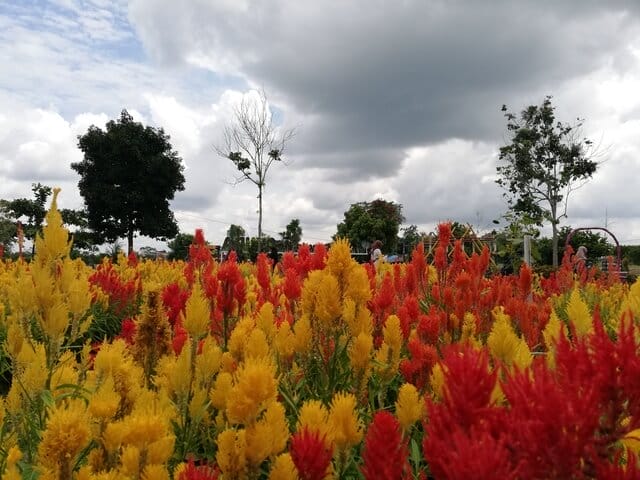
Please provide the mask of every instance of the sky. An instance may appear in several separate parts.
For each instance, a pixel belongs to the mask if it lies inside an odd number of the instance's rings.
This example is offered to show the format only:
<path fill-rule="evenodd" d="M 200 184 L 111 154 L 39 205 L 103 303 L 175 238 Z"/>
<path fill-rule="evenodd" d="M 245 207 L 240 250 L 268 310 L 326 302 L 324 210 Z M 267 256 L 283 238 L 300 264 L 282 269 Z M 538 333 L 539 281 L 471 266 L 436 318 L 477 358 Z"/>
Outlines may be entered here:
<path fill-rule="evenodd" d="M 293 218 L 299 219 L 305 243 L 328 242 L 351 204 L 380 198 L 402 204 L 405 223 L 428 233 L 441 221 L 453 220 L 471 224 L 479 233 L 488 232 L 508 207 L 495 181 L 499 149 L 508 140 L 502 104 L 515 113 L 552 95 L 558 120 L 569 123 L 584 118 L 583 135 L 593 141 L 599 167 L 591 181 L 571 194 L 564 226 L 609 228 L 623 245 L 640 243 L 640 2 L 581 0 L 414 0 L 320 0 L 313 2 L 282 0 L 16 0 L 0 2 L 0 198 L 30 197 L 32 182 L 61 187 L 59 207 L 80 209 L 79 178 L 69 165 L 83 159 L 76 140 L 92 125 L 102 127 L 126 108 L 136 120 L 165 130 L 185 164 L 185 189 L 170 202 L 182 233 L 202 228 L 211 243 L 221 243 L 230 224 L 241 225 L 249 235 L 257 235 L 257 188 L 248 182 L 234 185 L 234 164 L 215 153 L 237 104 L 260 89 L 266 93 L 277 129 L 296 129 L 284 155 L 286 163 L 273 165 L 265 188 L 263 232 L 276 238 Z M 139 238 L 135 246 L 162 244 Z"/>

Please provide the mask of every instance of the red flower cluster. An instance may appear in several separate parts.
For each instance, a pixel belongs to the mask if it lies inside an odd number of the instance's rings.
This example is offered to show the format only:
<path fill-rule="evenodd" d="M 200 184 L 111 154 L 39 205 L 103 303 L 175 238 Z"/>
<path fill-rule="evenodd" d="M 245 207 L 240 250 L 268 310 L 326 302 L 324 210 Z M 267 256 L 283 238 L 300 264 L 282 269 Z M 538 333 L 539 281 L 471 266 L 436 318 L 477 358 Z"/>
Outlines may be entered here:
<path fill-rule="evenodd" d="M 327 476 L 328 470 L 332 457 L 332 452 L 327 446 L 325 441 L 318 432 L 312 432 L 305 428 L 300 432 L 297 432 L 291 437 L 290 448 L 291 457 L 301 480 L 322 480 Z"/>
<path fill-rule="evenodd" d="M 408 460 L 408 449 L 406 440 L 402 438 L 402 433 L 398 421 L 390 412 L 382 410 L 376 413 L 367 431 L 364 448 L 362 472 L 366 480 L 402 480 L 412 478 L 411 470 Z"/>
<path fill-rule="evenodd" d="M 616 341 L 611 340 L 596 317 L 594 334 L 572 342 L 563 337 L 557 345 L 556 366 L 553 371 L 542 361 L 536 362 L 530 370 L 510 374 L 501 384 L 508 407 L 492 404 L 491 396 L 496 384 L 496 371 L 490 371 L 487 353 L 468 347 L 446 349 L 443 362 L 446 384 L 442 402 L 427 401 L 428 411 L 423 450 L 435 478 L 638 478 L 638 468 L 621 468 L 624 452 L 619 441 L 627 434 L 640 426 L 640 350 L 633 325 L 621 328 Z"/>

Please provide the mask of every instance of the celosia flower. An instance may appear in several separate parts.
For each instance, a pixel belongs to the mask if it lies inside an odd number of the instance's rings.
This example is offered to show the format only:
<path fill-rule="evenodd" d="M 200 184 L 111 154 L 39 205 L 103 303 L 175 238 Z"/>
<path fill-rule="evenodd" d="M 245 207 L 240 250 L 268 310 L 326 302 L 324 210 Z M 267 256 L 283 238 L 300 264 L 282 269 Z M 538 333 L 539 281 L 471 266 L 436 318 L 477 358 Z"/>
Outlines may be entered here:
<path fill-rule="evenodd" d="M 329 414 L 329 423 L 333 439 L 337 449 L 342 450 L 349 448 L 359 443 L 363 435 L 361 424 L 357 417 L 356 404 L 356 399 L 353 394 L 340 392 L 334 395 Z"/>
<path fill-rule="evenodd" d="M 283 453 L 274 459 L 269 475 L 269 480 L 298 480 L 298 475 L 297 470 L 290 453 Z"/>
<path fill-rule="evenodd" d="M 204 295 L 199 281 L 195 281 L 189 299 L 187 300 L 183 324 L 184 327 L 192 338 L 199 338 L 207 333 L 210 320 L 210 316 L 209 301 Z"/>
<path fill-rule="evenodd" d="M 303 404 L 299 411 L 297 429 L 299 431 L 307 430 L 311 432 L 317 432 L 320 438 L 323 438 L 327 443 L 327 445 L 332 445 L 332 440 L 329 422 L 329 413 L 326 407 L 318 400 L 306 400 Z"/>
<path fill-rule="evenodd" d="M 357 371 L 366 371 L 370 364 L 373 347 L 373 338 L 370 334 L 361 332 L 354 340 L 349 350 L 349 357 L 352 367 Z"/>
<path fill-rule="evenodd" d="M 207 465 L 196 466 L 193 459 L 190 459 L 184 468 L 179 474 L 176 480 L 217 480 L 219 473 L 215 467 L 211 467 Z"/>
<path fill-rule="evenodd" d="M 573 324 L 576 333 L 579 338 L 593 331 L 592 315 L 589 311 L 588 307 L 582 299 L 579 291 L 576 287 L 571 293 L 566 312 L 569 320 Z"/>
<path fill-rule="evenodd" d="M 493 312 L 495 320 L 491 331 L 487 340 L 487 344 L 493 356 L 508 366 L 514 365 L 521 369 L 525 368 L 530 365 L 532 361 L 532 357 L 528 347 L 525 341 L 517 336 L 512 328 L 509 316 L 505 314 L 502 308 L 496 307 Z"/>
<path fill-rule="evenodd" d="M 218 450 L 216 454 L 216 460 L 224 478 L 245 478 L 247 470 L 247 461 L 246 456 L 247 452 L 246 433 L 243 429 L 239 430 L 227 429 L 222 432 L 218 435 L 217 442 Z"/>
<path fill-rule="evenodd" d="M 362 468 L 362 472 L 366 480 L 399 480 L 412 478 L 411 470 L 408 461 L 408 451 L 406 443 L 403 439 L 399 424 L 395 417 L 387 411 L 380 411 L 375 414 L 366 434 L 364 450 L 362 455 L 364 464 Z"/>
<path fill-rule="evenodd" d="M 41 465 L 45 468 L 56 473 L 61 478 L 71 478 L 72 469 L 75 464 L 77 455 L 85 448 L 90 440 L 90 427 L 83 401 L 73 401 L 53 409 L 50 414 L 38 449 L 38 455 Z"/>
<path fill-rule="evenodd" d="M 305 428 L 301 431 L 297 432 L 291 437 L 290 448 L 291 457 L 297 469 L 300 480 L 322 480 L 326 478 L 329 473 L 332 455 L 332 450 L 327 446 L 326 442 L 317 431 L 311 431 Z"/>
<path fill-rule="evenodd" d="M 252 357 L 246 359 L 245 363 L 241 365 L 236 373 L 235 383 L 229 394 L 229 399 L 227 403 L 227 417 L 231 423 L 247 424 L 254 420 L 267 407 L 269 403 L 275 400 L 277 393 L 277 383 L 275 377 L 275 367 L 265 359 Z"/>
<path fill-rule="evenodd" d="M 395 404 L 398 420 L 403 431 L 407 431 L 413 424 L 422 418 L 424 410 L 424 403 L 419 394 L 415 386 L 409 383 L 405 383 L 400 388 L 398 392 L 398 398 Z"/>

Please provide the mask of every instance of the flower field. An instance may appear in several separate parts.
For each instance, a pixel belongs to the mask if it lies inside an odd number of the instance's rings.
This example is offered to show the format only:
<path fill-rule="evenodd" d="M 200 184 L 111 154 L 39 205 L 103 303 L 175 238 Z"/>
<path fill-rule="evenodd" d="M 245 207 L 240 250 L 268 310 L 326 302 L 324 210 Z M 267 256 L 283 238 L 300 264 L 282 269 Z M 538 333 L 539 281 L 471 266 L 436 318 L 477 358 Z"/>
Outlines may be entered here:
<path fill-rule="evenodd" d="M 3 479 L 179 479 L 429 479 L 640 478 L 637 454 L 640 449 L 640 283 L 624 285 L 612 273 L 573 272 L 567 257 L 561 269 L 548 278 L 537 277 L 526 265 L 516 276 L 488 275 L 489 251 L 467 256 L 446 223 L 439 226 L 439 242 L 431 256 L 418 246 L 408 264 L 383 265 L 378 271 L 353 261 L 347 241 L 336 241 L 330 248 L 302 246 L 296 256 L 288 251 L 275 270 L 264 254 L 253 264 L 236 262 L 233 254 L 222 264 L 213 260 L 201 232 L 197 232 L 188 262 L 139 261 L 133 256 L 92 268 L 69 258 L 70 244 L 56 206 L 57 190 L 32 262 L 0 262 L 0 387 L 0 471 Z"/>

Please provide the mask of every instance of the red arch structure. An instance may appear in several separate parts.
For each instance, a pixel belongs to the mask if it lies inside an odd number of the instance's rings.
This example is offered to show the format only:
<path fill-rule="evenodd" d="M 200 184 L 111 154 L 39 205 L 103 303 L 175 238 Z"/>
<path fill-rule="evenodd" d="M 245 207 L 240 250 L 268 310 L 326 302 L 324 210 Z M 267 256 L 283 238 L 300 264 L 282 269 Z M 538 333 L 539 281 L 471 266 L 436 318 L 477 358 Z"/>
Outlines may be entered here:
<path fill-rule="evenodd" d="M 617 239 L 613 233 L 607 229 L 602 227 L 582 227 L 571 230 L 567 236 L 565 244 L 565 248 L 570 245 L 570 242 L 573 236 L 576 232 L 581 231 L 600 230 L 605 232 L 612 237 L 616 245 L 617 265 L 618 271 L 622 270 L 621 269 L 621 262 L 622 260 L 621 247 Z"/>

